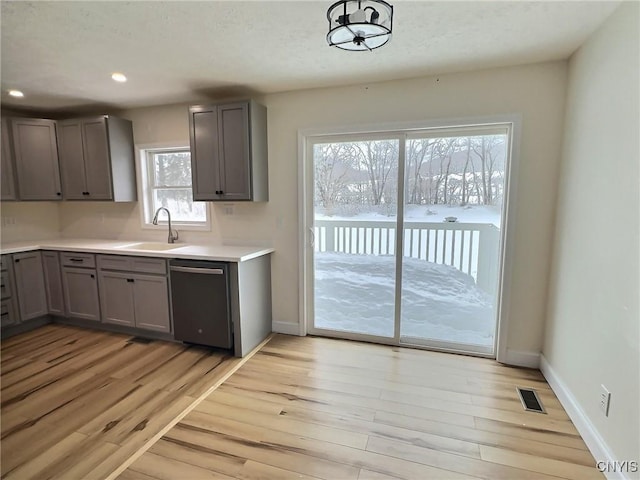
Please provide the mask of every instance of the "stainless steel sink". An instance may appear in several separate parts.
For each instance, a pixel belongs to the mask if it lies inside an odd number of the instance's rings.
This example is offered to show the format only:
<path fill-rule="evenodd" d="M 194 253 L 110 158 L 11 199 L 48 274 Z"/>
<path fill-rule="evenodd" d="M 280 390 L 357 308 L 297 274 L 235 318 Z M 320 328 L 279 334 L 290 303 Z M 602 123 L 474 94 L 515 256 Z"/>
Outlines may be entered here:
<path fill-rule="evenodd" d="M 160 251 L 171 250 L 183 247 L 187 245 L 181 244 L 173 244 L 157 242 L 142 242 L 138 243 L 129 244 L 117 247 L 115 248 L 122 249 L 146 250 L 153 251 Z"/>

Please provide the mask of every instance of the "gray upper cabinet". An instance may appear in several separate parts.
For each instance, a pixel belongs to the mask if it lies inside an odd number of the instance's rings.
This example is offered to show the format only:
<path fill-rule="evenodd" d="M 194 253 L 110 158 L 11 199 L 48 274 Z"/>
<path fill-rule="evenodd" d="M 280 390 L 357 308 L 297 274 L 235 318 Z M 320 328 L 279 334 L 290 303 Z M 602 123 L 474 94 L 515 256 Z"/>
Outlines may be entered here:
<path fill-rule="evenodd" d="M 137 197 L 136 190 L 132 122 L 109 115 L 89 118 L 64 120 L 58 122 L 58 143 L 64 198 L 68 200 L 109 200 L 119 202 L 135 201 Z"/>
<path fill-rule="evenodd" d="M 13 118 L 11 122 L 11 131 L 12 135 L 19 197 L 22 200 L 58 200 L 62 198 L 56 139 L 56 122 L 52 120 L 21 118 Z"/>
<path fill-rule="evenodd" d="M 45 283 L 41 255 L 40 251 L 17 254 L 13 255 L 14 272 L 16 285 L 18 303 L 20 315 L 20 320 L 24 321 L 43 316 L 48 313 L 47 300 L 45 290 Z"/>
<path fill-rule="evenodd" d="M 195 106 L 189 108 L 193 195 L 195 201 L 268 201 L 267 148 L 267 121 L 266 108 L 252 101 Z"/>
<path fill-rule="evenodd" d="M 2 152 L 0 170 L 0 188 L 1 200 L 15 200 L 17 197 L 16 192 L 14 166 L 13 150 L 11 144 L 11 137 L 10 133 L 9 122 L 6 118 L 2 118 L 1 122 L 2 146 Z"/>

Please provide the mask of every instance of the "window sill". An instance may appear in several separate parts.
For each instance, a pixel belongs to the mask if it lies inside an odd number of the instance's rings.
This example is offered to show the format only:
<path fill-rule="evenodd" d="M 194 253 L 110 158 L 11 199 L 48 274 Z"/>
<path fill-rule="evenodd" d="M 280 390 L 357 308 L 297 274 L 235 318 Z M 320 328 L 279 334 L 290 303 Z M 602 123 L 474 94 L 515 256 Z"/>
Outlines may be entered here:
<path fill-rule="evenodd" d="M 211 232 L 211 225 L 209 224 L 197 225 L 181 223 L 176 223 L 172 222 L 171 225 L 173 230 L 186 231 L 204 231 Z M 168 227 L 167 223 L 160 223 L 159 221 L 158 225 L 154 225 L 150 223 L 145 223 L 142 225 L 142 229 L 147 230 L 158 230 L 167 231 Z"/>

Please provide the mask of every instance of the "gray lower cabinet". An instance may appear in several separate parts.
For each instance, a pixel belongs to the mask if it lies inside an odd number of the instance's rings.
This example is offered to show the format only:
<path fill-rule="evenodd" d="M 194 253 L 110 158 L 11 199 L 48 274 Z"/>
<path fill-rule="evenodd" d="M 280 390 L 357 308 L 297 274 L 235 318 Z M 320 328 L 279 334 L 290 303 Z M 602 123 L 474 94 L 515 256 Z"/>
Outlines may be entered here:
<path fill-rule="evenodd" d="M 22 322 L 43 316 L 48 314 L 47 300 L 45 290 L 45 285 L 41 253 L 37 251 L 17 254 L 13 254 L 13 265 L 20 319 Z"/>
<path fill-rule="evenodd" d="M 95 265 L 95 255 L 83 253 L 75 253 L 61 252 L 60 257 L 62 268 L 62 278 L 65 308 L 65 316 L 70 317 L 94 321 L 100 321 L 100 305 L 98 291 L 98 283 Z"/>
<path fill-rule="evenodd" d="M 64 120 L 58 122 L 57 134 L 64 200 L 91 200 L 136 201 L 135 168 L 132 125 L 131 121 L 104 115 L 98 117 Z"/>
<path fill-rule="evenodd" d="M 52 120 L 24 118 L 14 118 L 11 122 L 12 143 L 15 161 L 18 190 L 20 200 L 61 200 L 62 196 L 56 136 L 56 122 Z"/>
<path fill-rule="evenodd" d="M 42 251 L 42 261 L 45 280 L 45 284 L 47 299 L 48 313 L 61 316 L 65 314 L 64 301 L 64 293 L 62 281 L 62 274 L 59 253 L 52 251 Z"/>
<path fill-rule="evenodd" d="M 136 327 L 150 330 L 154 330 L 164 332 L 170 332 L 171 330 L 168 283 L 166 277 L 143 276 L 139 275 L 134 277 L 134 293 L 135 321 Z"/>
<path fill-rule="evenodd" d="M 1 136 L 2 143 L 0 173 L 0 199 L 4 201 L 17 199 L 15 181 L 14 165 L 13 150 L 11 144 L 10 128 L 8 119 L 2 117 L 1 122 Z"/>
<path fill-rule="evenodd" d="M 135 327 L 135 317 L 134 294 L 133 284 L 134 280 L 130 275 L 118 272 L 111 272 L 99 271 L 99 281 L 102 321 L 106 323 Z"/>
<path fill-rule="evenodd" d="M 98 255 L 100 297 L 103 322 L 167 333 L 171 332 L 171 327 L 168 284 L 166 273 L 166 260 L 157 258 L 132 257 L 108 255 Z"/>
<path fill-rule="evenodd" d="M 267 123 L 266 108 L 253 101 L 193 106 L 189 110 L 193 197 L 197 201 L 268 201 L 267 150 Z"/>
<path fill-rule="evenodd" d="M 2 255 L 0 258 L 0 271 L 1 275 L 0 292 L 0 311 L 1 329 L 15 325 L 19 323 L 19 317 L 16 307 L 15 283 L 14 278 L 13 267 L 10 255 Z"/>

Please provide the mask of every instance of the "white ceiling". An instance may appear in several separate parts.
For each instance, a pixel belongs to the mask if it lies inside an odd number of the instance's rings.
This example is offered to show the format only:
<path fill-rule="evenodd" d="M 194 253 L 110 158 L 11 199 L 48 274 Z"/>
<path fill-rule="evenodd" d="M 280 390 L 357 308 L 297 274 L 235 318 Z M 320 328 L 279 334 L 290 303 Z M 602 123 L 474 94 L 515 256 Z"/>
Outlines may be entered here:
<path fill-rule="evenodd" d="M 372 52 L 350 52 L 328 47 L 325 38 L 329 27 L 325 12 L 333 0 L 317 1 L 93 2 L 34 2 L 2 0 L 1 5 L 1 55 L 2 105 L 42 109 L 66 109 L 84 106 L 127 107 L 198 101 L 225 96 L 252 95 L 326 86 L 363 83 L 568 58 L 621 2 L 576 1 L 544 2 L 507 1 L 439 2 L 394 0 L 394 36 L 388 44 Z M 114 71 L 124 72 L 130 81 L 119 85 L 109 78 Z M 25 98 L 17 101 L 5 93 L 12 88 L 23 90 Z"/>

